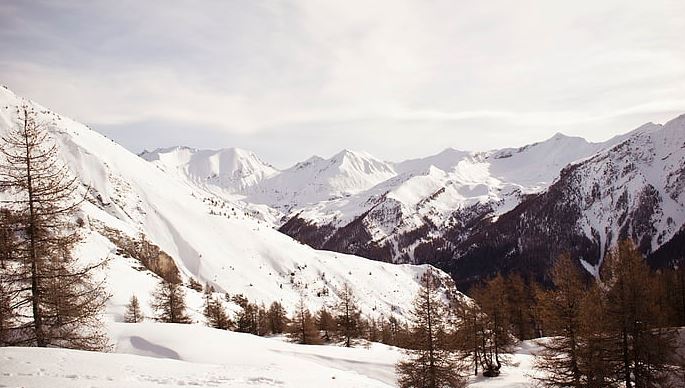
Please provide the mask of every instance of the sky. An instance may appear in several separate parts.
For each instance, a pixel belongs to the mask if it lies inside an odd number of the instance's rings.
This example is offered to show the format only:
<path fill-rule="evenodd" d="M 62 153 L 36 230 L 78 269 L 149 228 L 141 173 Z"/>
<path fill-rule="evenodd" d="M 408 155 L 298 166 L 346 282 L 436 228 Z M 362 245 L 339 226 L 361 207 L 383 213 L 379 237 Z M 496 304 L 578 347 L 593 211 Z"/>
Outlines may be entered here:
<path fill-rule="evenodd" d="M 278 167 L 285 167 L 313 155 L 329 156 L 344 148 L 365 151 L 383 159 L 397 161 L 436 153 L 448 147 L 469 150 L 484 150 L 526 144 L 546 139 L 558 132 L 599 142 L 649 122 L 662 123 L 685 112 L 685 1 L 561 1 L 359 0 L 129 1 L 58 1 L 5 0 L 0 3 L 0 82 L 16 92 L 60 113 L 87 124 L 135 152 L 176 145 L 209 148 L 239 147 L 251 150 Z"/>

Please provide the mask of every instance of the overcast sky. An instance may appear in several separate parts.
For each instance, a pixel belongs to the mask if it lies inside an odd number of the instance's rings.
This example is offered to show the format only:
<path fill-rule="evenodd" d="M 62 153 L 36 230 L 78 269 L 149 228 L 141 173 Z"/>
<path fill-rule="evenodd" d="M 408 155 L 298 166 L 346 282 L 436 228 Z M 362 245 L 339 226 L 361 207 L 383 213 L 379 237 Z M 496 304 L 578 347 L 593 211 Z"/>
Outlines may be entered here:
<path fill-rule="evenodd" d="M 558 131 L 599 141 L 630 130 L 648 121 L 663 122 L 685 112 L 685 3 L 681 1 L 527 1 L 339 0 L 174 2 L 166 1 L 4 1 L 0 2 L 0 83 L 61 113 L 90 125 L 134 151 L 181 144 L 202 148 L 243 147 L 254 151 L 280 168 L 315 154 L 328 156 L 343 148 L 367 151 L 383 159 L 398 160 L 435 153 L 447 147 L 477 151 L 544 140 Z"/>

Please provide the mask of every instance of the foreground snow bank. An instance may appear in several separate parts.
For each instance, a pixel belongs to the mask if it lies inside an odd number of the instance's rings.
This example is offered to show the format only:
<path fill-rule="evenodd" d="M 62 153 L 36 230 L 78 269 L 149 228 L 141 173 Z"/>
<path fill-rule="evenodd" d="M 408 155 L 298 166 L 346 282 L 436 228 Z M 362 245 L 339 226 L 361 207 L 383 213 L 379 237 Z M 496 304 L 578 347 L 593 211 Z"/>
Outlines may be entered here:
<path fill-rule="evenodd" d="M 263 338 L 245 334 L 215 330 L 196 325 L 181 325 L 150 323 L 136 324 L 112 324 L 111 331 L 116 354 L 96 353 L 57 349 L 19 348 L 0 348 L 0 386 L 45 387 L 137 387 L 164 386 L 169 387 L 192 386 L 239 387 L 394 387 L 394 364 L 401 354 L 397 349 L 377 344 L 370 347 L 349 349 L 330 346 L 307 346 L 288 343 L 276 338 Z"/>
<path fill-rule="evenodd" d="M 310 346 L 288 343 L 279 338 L 264 338 L 245 334 L 216 330 L 197 325 L 162 324 L 149 322 L 138 324 L 111 323 L 109 328 L 115 353 L 97 353 L 57 349 L 21 348 L 0 348 L 0 386 L 45 387 L 177 387 L 185 386 L 232 387 L 395 387 L 394 365 L 403 354 L 399 349 L 379 344 L 351 349 L 333 346 Z M 513 365 L 505 368 L 501 377 L 493 379 L 476 378 L 472 382 L 474 387 L 522 387 L 531 385 L 527 375 L 530 371 L 530 345 L 524 345 L 520 352 L 512 357 Z"/>

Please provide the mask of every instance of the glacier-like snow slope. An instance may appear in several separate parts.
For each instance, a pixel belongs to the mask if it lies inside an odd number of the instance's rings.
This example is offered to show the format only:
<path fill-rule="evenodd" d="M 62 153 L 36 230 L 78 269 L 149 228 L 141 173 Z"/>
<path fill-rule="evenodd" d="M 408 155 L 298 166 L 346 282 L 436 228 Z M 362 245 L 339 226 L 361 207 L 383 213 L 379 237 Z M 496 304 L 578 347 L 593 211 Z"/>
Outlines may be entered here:
<path fill-rule="evenodd" d="M 314 250 L 273 229 L 236 204 L 193 186 L 131 153 L 109 139 L 79 123 L 54 113 L 30 101 L 21 99 L 5 88 L 0 88 L 0 133 L 4 133 L 13 122 L 18 105 L 27 104 L 40 112 L 39 119 L 46 124 L 59 146 L 61 156 L 89 190 L 88 200 L 81 210 L 86 225 L 80 258 L 87 260 L 109 256 L 114 258 L 112 265 L 120 269 L 109 274 L 110 288 L 114 295 L 111 313 L 121 313 L 122 306 L 132 293 L 147 293 L 157 280 L 148 273 L 121 268 L 123 258 L 115 255 L 116 247 L 99 232 L 105 226 L 119 230 L 132 237 L 140 233 L 159 246 L 175 260 L 184 278 L 191 276 L 214 285 L 218 291 L 244 295 L 253 300 L 266 303 L 278 300 L 291 310 L 302 295 L 313 310 L 324 304 L 335 304 L 339 288 L 346 282 L 352 286 L 365 314 L 402 314 L 407 311 L 418 288 L 418 279 L 427 267 L 389 265 L 349 255 Z M 446 283 L 450 281 L 446 274 L 441 273 Z"/>

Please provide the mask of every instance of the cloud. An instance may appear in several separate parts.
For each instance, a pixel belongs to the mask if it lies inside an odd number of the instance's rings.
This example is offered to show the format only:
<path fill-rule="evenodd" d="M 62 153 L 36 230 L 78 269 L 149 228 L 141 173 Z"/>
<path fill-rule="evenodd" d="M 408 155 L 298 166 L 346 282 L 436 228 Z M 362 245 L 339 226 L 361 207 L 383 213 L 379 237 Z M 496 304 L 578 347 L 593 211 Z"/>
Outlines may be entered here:
<path fill-rule="evenodd" d="M 266 149 L 265 159 L 291 160 L 301 153 L 342 147 L 361 148 L 388 158 L 398 159 L 454 145 L 481 149 L 538 140 L 559 130 L 600 140 L 635 127 L 646 121 L 662 121 L 685 110 L 685 52 L 680 48 L 685 26 L 677 16 L 685 12 L 685 4 L 673 1 L 635 2 L 620 1 L 555 3 L 545 1 L 489 2 L 379 0 L 374 2 L 301 0 L 290 2 L 271 1 L 186 3 L 182 2 L 4 2 L 0 7 L 0 72 L 3 83 L 43 104 L 96 127 L 107 128 L 111 136 L 135 148 L 134 128 L 164 136 L 165 127 L 186 128 L 185 143 L 203 143 L 192 136 L 205 136 L 210 146 L 229 146 L 238 141 Z M 259 144 L 276 140 L 292 149 Z M 298 147 L 290 138 L 307 142 L 308 148 Z M 177 130 L 172 138 L 183 141 L 182 131 Z"/>

